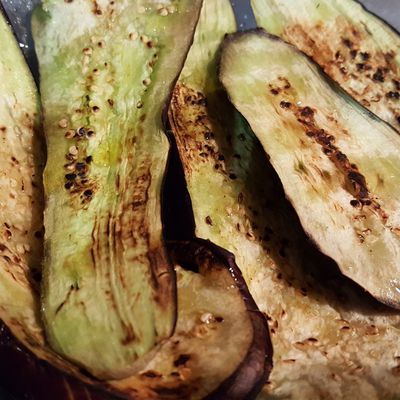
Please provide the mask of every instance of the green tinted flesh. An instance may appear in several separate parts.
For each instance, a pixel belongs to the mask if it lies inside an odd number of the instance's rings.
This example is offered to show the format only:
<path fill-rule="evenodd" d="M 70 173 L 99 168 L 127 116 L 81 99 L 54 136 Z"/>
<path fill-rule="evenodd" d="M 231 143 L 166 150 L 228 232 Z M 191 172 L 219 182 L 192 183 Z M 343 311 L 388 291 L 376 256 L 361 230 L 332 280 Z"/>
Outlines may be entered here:
<path fill-rule="evenodd" d="M 48 150 L 48 160 L 45 172 L 45 188 L 47 200 L 45 215 L 46 232 L 43 295 L 43 311 L 48 339 L 53 348 L 62 355 L 81 365 L 99 378 L 120 377 L 130 373 L 135 360 L 146 353 L 173 331 L 176 305 L 174 294 L 173 272 L 167 260 L 163 246 L 160 212 L 160 193 L 169 146 L 163 131 L 161 115 L 174 79 L 185 57 L 201 3 L 186 0 L 166 2 L 161 9 L 156 1 L 94 2 L 82 0 L 69 3 L 61 1 L 45 1 L 41 9 L 37 10 L 33 23 L 39 61 Z"/>

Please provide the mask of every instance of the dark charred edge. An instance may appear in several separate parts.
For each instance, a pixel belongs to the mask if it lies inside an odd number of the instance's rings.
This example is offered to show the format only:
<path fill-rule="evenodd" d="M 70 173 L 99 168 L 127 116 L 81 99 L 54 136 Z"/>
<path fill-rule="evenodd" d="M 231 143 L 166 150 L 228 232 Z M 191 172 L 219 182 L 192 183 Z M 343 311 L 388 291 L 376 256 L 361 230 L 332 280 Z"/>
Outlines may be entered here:
<path fill-rule="evenodd" d="M 364 12 L 365 12 L 376 18 L 390 29 L 396 34 L 400 36 L 400 32 L 393 26 L 381 17 L 368 9 L 367 7 L 358 0 L 352 0 L 359 5 L 360 5 Z"/>
<path fill-rule="evenodd" d="M 354 108 L 358 110 L 373 120 L 385 125 L 398 134 L 400 134 L 400 130 L 398 128 L 383 120 L 355 99 L 342 88 L 339 83 L 334 80 L 324 72 L 320 65 L 318 64 L 306 54 L 290 43 L 275 35 L 268 32 L 263 28 L 259 27 L 245 31 L 238 32 L 226 35 L 221 47 L 220 57 L 217 63 L 217 73 L 222 86 L 225 88 L 222 81 L 222 62 L 224 49 L 232 43 L 232 44 L 239 40 L 244 36 L 255 35 L 266 38 L 270 40 L 283 43 L 289 47 L 292 51 L 306 59 L 315 69 L 317 73 L 335 92 Z M 228 98 L 231 99 L 228 92 Z"/>
<path fill-rule="evenodd" d="M 222 50 L 220 58 L 217 63 L 218 67 L 218 76 L 221 83 L 228 95 L 229 100 L 242 117 L 247 121 L 244 115 L 237 109 L 232 101 L 231 97 L 226 89 L 222 79 L 222 61 L 223 57 L 222 53 L 226 46 L 239 40 L 244 36 L 253 34 L 264 37 L 270 40 L 280 42 L 285 44 L 295 52 L 306 59 L 308 62 L 314 66 L 322 79 L 326 81 L 335 92 L 346 100 L 352 107 L 360 109 L 371 118 L 385 125 L 395 133 L 399 134 L 400 132 L 387 122 L 382 120 L 355 100 L 342 89 L 337 82 L 333 81 L 321 68 L 321 67 L 305 54 L 296 47 L 291 44 L 286 42 L 277 36 L 269 33 L 260 27 L 250 30 L 226 35 L 222 46 Z M 380 295 L 372 293 L 350 277 L 346 273 L 337 262 L 325 254 L 317 242 L 311 232 L 306 231 L 300 218 L 298 218 L 306 236 L 315 248 L 336 266 L 332 270 L 337 269 L 343 276 L 351 282 L 353 286 L 386 306 L 400 310 L 400 303 L 393 302 L 388 299 L 383 299 Z M 296 212 L 293 200 L 287 194 L 285 189 L 285 197 Z M 269 159 L 270 157 L 264 148 L 264 150 Z M 278 180 L 282 183 L 281 179 Z"/>
<path fill-rule="evenodd" d="M 161 117 L 163 126 L 167 131 L 168 121 L 168 112 L 173 94 L 174 89 L 183 69 L 185 64 L 191 47 L 193 43 L 195 34 L 197 27 L 198 22 L 200 18 L 201 12 L 203 6 L 204 0 L 194 0 L 193 3 L 197 3 L 198 7 L 197 12 L 194 17 L 193 22 L 194 22 L 193 27 L 191 34 L 190 40 L 188 43 L 187 49 L 185 54 L 180 65 L 179 66 L 179 70 L 175 78 L 171 83 L 168 97 L 165 103 L 163 108 Z"/>
<path fill-rule="evenodd" d="M 266 317 L 260 311 L 257 305 L 251 295 L 240 270 L 235 261 L 235 256 L 226 250 L 210 242 L 199 240 L 199 242 L 207 244 L 212 251 L 226 264 L 243 298 L 251 318 L 254 331 L 253 341 L 246 357 L 236 371 L 224 382 L 220 386 L 217 390 L 206 398 L 208 400 L 217 400 L 223 398 L 227 400 L 235 400 L 244 399 L 248 400 L 255 399 L 260 392 L 267 381 L 273 366 L 273 348 L 269 333 L 268 323 Z"/>
<path fill-rule="evenodd" d="M 47 362 L 39 359 L 18 341 L 2 321 L 0 321 L 0 386 L 2 387 L 12 395 L 22 399 L 35 400 L 116 400 L 124 398 L 116 394 L 108 393 L 100 388 L 86 384 L 58 369 Z M 73 398 L 70 397 L 72 392 Z"/>
<path fill-rule="evenodd" d="M 198 265 L 204 257 L 213 258 L 228 269 L 233 279 L 241 294 L 251 319 L 254 334 L 252 343 L 245 358 L 238 367 L 236 371 L 223 382 L 220 385 L 216 390 L 205 397 L 205 400 L 248 400 L 255 399 L 262 389 L 267 380 L 272 369 L 273 364 L 272 360 L 273 352 L 272 344 L 269 333 L 268 323 L 266 318 L 260 311 L 251 295 L 240 270 L 236 264 L 234 255 L 226 250 L 216 245 L 209 241 L 201 239 L 193 239 L 195 240 L 184 242 L 172 242 L 168 243 L 169 250 L 173 259 L 184 266 L 189 264 L 191 270 L 201 270 Z"/>
<path fill-rule="evenodd" d="M 28 18 L 24 20 L 15 18 L 11 13 L 7 12 L 6 8 L 3 4 L 3 1 L 0 0 L 0 12 L 4 17 L 10 27 L 17 42 L 21 41 L 20 40 L 19 36 L 25 34 L 27 35 L 28 39 L 28 46 L 29 46 L 27 50 L 20 50 L 24 57 L 30 71 L 37 86 L 39 85 L 39 71 L 38 62 L 35 50 L 34 51 L 33 40 L 31 30 L 31 17 L 33 10 L 32 9 Z M 22 25 L 27 22 L 28 26 Z"/>

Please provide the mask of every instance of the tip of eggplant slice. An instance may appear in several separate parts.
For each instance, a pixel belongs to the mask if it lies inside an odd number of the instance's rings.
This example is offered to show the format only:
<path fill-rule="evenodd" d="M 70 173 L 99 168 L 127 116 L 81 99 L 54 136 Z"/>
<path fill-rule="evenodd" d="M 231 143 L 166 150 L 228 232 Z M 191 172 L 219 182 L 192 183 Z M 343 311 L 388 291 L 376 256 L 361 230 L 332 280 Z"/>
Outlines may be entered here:
<path fill-rule="evenodd" d="M 192 240 L 181 242 L 168 242 L 168 249 L 174 261 L 191 270 L 196 271 L 204 258 L 210 258 L 225 266 L 229 271 L 242 297 L 250 317 L 254 336 L 250 347 L 245 358 L 235 372 L 223 382 L 220 385 L 214 392 L 208 395 L 205 399 L 210 400 L 217 400 L 221 399 L 230 400 L 246 400 L 255 399 L 260 392 L 267 381 L 273 365 L 272 360 L 273 352 L 272 343 L 270 338 L 268 324 L 266 316 L 260 311 L 251 295 L 233 254 L 209 241 L 197 238 Z"/>

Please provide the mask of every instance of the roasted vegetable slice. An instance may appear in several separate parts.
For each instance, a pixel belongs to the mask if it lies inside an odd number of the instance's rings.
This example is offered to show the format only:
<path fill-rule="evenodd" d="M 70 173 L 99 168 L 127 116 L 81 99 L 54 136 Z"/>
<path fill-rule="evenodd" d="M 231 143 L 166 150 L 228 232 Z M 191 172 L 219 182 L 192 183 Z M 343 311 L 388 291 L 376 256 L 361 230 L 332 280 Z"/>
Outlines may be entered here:
<path fill-rule="evenodd" d="M 385 307 L 368 296 L 354 284 L 335 271 L 335 265 L 320 254 L 308 240 L 292 208 L 285 198 L 281 185 L 262 148 L 248 126 L 228 102 L 216 80 L 215 60 L 218 44 L 225 32 L 234 30 L 233 20 L 225 26 L 214 25 L 211 12 L 204 20 L 201 16 L 193 45 L 175 91 L 169 114 L 171 124 L 183 165 L 194 213 L 197 235 L 209 239 L 233 252 L 251 293 L 262 312 L 268 315 L 274 352 L 274 367 L 259 399 L 338 399 L 353 400 L 397 398 L 400 394 L 398 379 L 398 350 L 400 316 L 397 311 Z M 229 11 L 217 8 L 219 15 L 230 16 Z M 208 37 L 207 41 L 201 39 L 203 35 Z M 204 7 L 212 6 L 207 1 Z M 184 99 L 190 95 L 190 102 Z"/>
<path fill-rule="evenodd" d="M 226 42 L 221 61 L 221 78 L 233 103 L 248 121 L 262 144 L 282 182 L 286 193 L 296 210 L 304 228 L 322 251 L 337 262 L 342 272 L 362 286 L 378 299 L 394 307 L 400 307 L 400 282 L 398 278 L 400 269 L 399 206 L 398 197 L 400 178 L 400 136 L 388 126 L 370 115 L 357 103 L 330 85 L 317 68 L 305 56 L 289 45 L 261 30 L 242 35 L 233 36 Z"/>
<path fill-rule="evenodd" d="M 201 0 L 168 1 L 161 4 L 152 0 L 109 2 L 47 0 L 37 12 L 32 23 L 40 66 L 41 84 L 49 156 L 44 177 L 47 202 L 45 214 L 46 240 L 42 300 L 47 337 L 52 347 L 61 355 L 82 366 L 98 378 L 118 378 L 129 375 L 134 369 L 133 362 L 171 334 L 175 323 L 176 300 L 173 268 L 169 265 L 163 245 L 160 212 L 160 194 L 169 146 L 163 132 L 162 113 L 174 80 L 179 72 L 191 40 L 201 5 Z"/>
<path fill-rule="evenodd" d="M 39 288 L 43 247 L 43 203 L 42 175 L 44 164 L 44 141 L 40 121 L 40 104 L 36 87 L 19 47 L 8 25 L 0 12 L 0 72 L 1 80 L 0 103 L 0 136 L 2 145 L 0 149 L 0 181 L 1 185 L 0 198 L 0 321 L 0 380 L 2 385 L 13 384 L 9 378 L 12 371 L 19 375 L 15 386 L 22 387 L 21 380 L 28 384 L 29 379 L 25 376 L 21 379 L 21 371 L 30 370 L 30 366 L 22 364 L 9 357 L 10 352 L 11 334 L 17 342 L 12 348 L 18 359 L 20 351 L 24 346 L 36 355 L 38 365 L 44 359 L 66 372 L 86 378 L 79 373 L 78 369 L 63 361 L 46 346 L 40 317 Z M 7 334 L 2 334 L 5 330 L 3 323 L 8 327 Z"/>
<path fill-rule="evenodd" d="M 328 75 L 340 84 L 348 93 L 381 118 L 400 131 L 400 37 L 391 27 L 370 13 L 354 0 L 306 0 L 302 1 L 292 0 L 251 0 L 258 25 L 272 33 L 295 45 L 316 61 Z"/>
<path fill-rule="evenodd" d="M 43 144 L 40 122 L 40 105 L 36 88 L 24 59 L 9 27 L 0 11 L 0 74 L 1 78 L 0 103 L 0 183 L 1 187 L 0 196 L 0 319 L 6 323 L 16 337 L 26 345 L 36 346 L 40 341 L 40 326 L 38 322 L 37 281 L 40 276 L 40 267 L 42 255 L 43 220 L 42 222 L 43 202 L 42 180 L 41 176 L 44 160 Z"/>
<path fill-rule="evenodd" d="M 170 246 L 174 260 L 191 269 L 187 270 L 177 266 L 179 314 L 176 332 L 171 338 L 163 343 L 160 350 L 153 359 L 142 364 L 140 372 L 136 375 L 126 379 L 105 383 L 110 390 L 119 392 L 123 398 L 156 400 L 169 399 L 252 399 L 259 392 L 269 371 L 269 365 L 266 361 L 266 354 L 271 354 L 271 346 L 268 336 L 268 328 L 266 318 L 258 310 L 248 291 L 244 281 L 232 255 L 221 249 L 204 241 L 198 240 L 180 244 L 176 243 Z M 21 395 L 29 394 L 33 400 L 61 399 L 107 399 L 107 395 L 98 392 L 58 373 L 48 365 L 35 361 L 30 354 L 15 349 L 15 342 L 8 343 L 9 339 L 6 332 L 0 332 L 0 355 L 7 357 L 9 365 L 7 370 L 1 370 L 7 378 L 6 385 Z M 29 372 L 29 377 L 17 386 L 14 377 L 22 367 Z"/>
<path fill-rule="evenodd" d="M 176 332 L 161 348 L 160 352 L 142 370 L 139 377 L 134 377 L 123 382 L 117 381 L 113 383 L 124 391 L 127 384 L 138 389 L 138 398 L 155 399 L 252 399 L 259 392 L 270 368 L 269 359 L 265 356 L 271 353 L 271 346 L 268 335 L 268 329 L 265 317 L 260 312 L 249 294 L 245 283 L 232 255 L 214 245 L 202 240 L 195 240 L 185 243 L 172 244 L 171 250 L 174 260 L 187 268 L 177 267 L 178 295 L 179 312 Z"/>

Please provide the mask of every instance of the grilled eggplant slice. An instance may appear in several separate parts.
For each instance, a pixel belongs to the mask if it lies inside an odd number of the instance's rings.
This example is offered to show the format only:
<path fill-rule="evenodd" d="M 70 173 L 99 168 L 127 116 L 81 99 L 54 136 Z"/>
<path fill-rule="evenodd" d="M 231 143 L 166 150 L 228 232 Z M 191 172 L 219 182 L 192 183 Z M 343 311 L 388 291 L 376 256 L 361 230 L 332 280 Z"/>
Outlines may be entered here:
<path fill-rule="evenodd" d="M 40 316 L 39 287 L 43 249 L 43 210 L 44 206 L 42 176 L 45 158 L 44 141 L 41 124 L 39 96 L 31 74 L 10 28 L 0 12 L 0 75 L 2 79 L 0 97 L 0 136 L 2 145 L 0 151 L 0 180 L 2 189 L 0 193 L 0 293 L 0 371 L 0 383 L 12 389 L 11 373 L 18 375 L 18 379 L 14 379 L 14 386 L 21 390 L 21 371 L 30 371 L 32 363 L 16 361 L 21 359 L 21 349 L 25 348 L 35 356 L 39 365 L 43 359 L 67 373 L 81 377 L 84 381 L 88 381 L 77 368 L 59 358 L 46 344 Z M 29 378 L 24 376 L 25 383 L 29 385 Z M 56 395 L 50 398 L 61 398 Z"/>
<path fill-rule="evenodd" d="M 352 282 L 335 271 L 335 264 L 320 254 L 308 240 L 293 209 L 286 199 L 279 179 L 268 161 L 263 149 L 247 124 L 229 103 L 217 81 L 215 63 L 216 51 L 225 32 L 235 30 L 233 19 L 228 23 L 229 10 L 218 8 L 200 20 L 195 38 L 173 96 L 169 113 L 169 119 L 182 162 L 193 209 L 197 235 L 211 240 L 235 254 L 236 261 L 260 310 L 268 315 L 274 352 L 274 367 L 259 399 L 339 399 L 352 400 L 397 398 L 400 394 L 398 379 L 398 342 L 400 338 L 400 313 L 376 302 Z M 214 25 L 212 17 L 216 13 L 224 16 L 219 25 Z M 211 2 L 206 2 L 203 8 L 212 7 Z"/>
<path fill-rule="evenodd" d="M 43 208 L 42 173 L 44 161 L 43 141 L 40 123 L 40 105 L 37 91 L 31 75 L 10 28 L 0 12 L 0 72 L 1 80 L 0 103 L 0 136 L 1 140 L 0 157 L 0 183 L 1 187 L 0 198 L 0 319 L 6 323 L 17 338 L 27 346 L 40 344 L 40 325 L 38 321 L 37 280 L 40 276 L 40 268 L 42 253 L 43 222 L 42 217 Z"/>
<path fill-rule="evenodd" d="M 162 112 L 191 41 L 201 6 L 201 0 L 170 1 L 160 4 L 152 0 L 107 2 L 48 0 L 34 13 L 33 28 L 40 67 L 41 91 L 45 113 L 45 129 L 49 154 L 44 176 L 47 205 L 45 213 L 46 237 L 42 303 L 47 336 L 52 347 L 61 355 L 85 368 L 97 378 L 119 378 L 132 374 L 134 361 L 147 353 L 173 332 L 176 316 L 175 286 L 173 269 L 166 256 L 162 240 L 162 228 L 160 214 L 160 195 L 169 146 L 163 131 Z M 76 341 L 76 332 L 80 332 L 80 338 Z"/>
<path fill-rule="evenodd" d="M 266 319 L 258 310 L 249 293 L 232 255 L 206 242 L 198 241 L 181 245 L 173 244 L 171 248 L 175 261 L 188 265 L 196 272 L 177 267 L 178 280 L 179 317 L 175 334 L 168 340 L 162 343 L 160 351 L 150 360 L 144 358 L 138 375 L 117 381 L 98 382 L 82 374 L 78 368 L 56 356 L 47 346 L 40 323 L 38 297 L 33 279 L 22 279 L 23 274 L 28 278 L 36 272 L 35 267 L 40 265 L 42 241 L 42 231 L 41 210 L 43 206 L 39 171 L 37 180 L 33 175 L 36 169 L 40 170 L 43 161 L 37 114 L 25 132 L 24 120 L 17 119 L 18 114 L 13 114 L 14 120 L 7 125 L 7 131 L 23 133 L 24 144 L 30 164 L 26 164 L 21 148 L 17 151 L 19 168 L 10 167 L 7 171 L 9 177 L 17 170 L 24 174 L 21 178 L 22 185 L 11 184 L 9 190 L 4 196 L 4 215 L 12 218 L 19 217 L 14 208 L 16 199 L 21 201 L 32 185 L 31 204 L 23 204 L 21 211 L 25 213 L 23 220 L 33 232 L 27 236 L 33 240 L 27 242 L 33 252 L 24 252 L 24 257 L 32 256 L 33 262 L 24 264 L 4 267 L 0 282 L 2 286 L 0 307 L 1 317 L 12 330 L 12 336 L 5 326 L 0 326 L 0 382 L 15 394 L 35 400 L 60 399 L 90 399 L 103 400 L 111 398 L 182 399 L 231 399 L 254 398 L 266 378 L 270 365 L 265 356 L 271 354 Z M 25 107 L 27 111 L 31 100 L 37 113 L 38 106 L 35 87 L 8 27 L 2 33 L 2 58 L 9 55 L 6 45 L 11 47 L 13 57 L 6 59 L 0 63 L 6 74 L 11 69 L 20 71 L 19 80 L 12 86 L 12 90 L 23 86 L 25 98 L 14 108 Z M 8 249 L 15 249 L 23 238 L 11 225 L 12 234 L 5 230 Z M 13 144 L 4 148 L 4 152 L 15 149 L 16 142 L 15 136 L 3 136 Z M 16 162 L 11 154 L 5 153 L 2 159 Z M 4 261 L 8 261 L 7 249 L 2 249 Z M 98 391 L 97 387 L 106 388 L 109 394 Z M 9 88 L 5 88 L 2 93 L 5 99 Z M 17 99 L 18 90 L 9 98 Z M 5 111 L 1 121 L 8 121 Z M 24 371 L 24 380 L 20 379 L 20 371 Z M 32 223 L 33 217 L 38 218 L 38 222 Z"/>
<path fill-rule="evenodd" d="M 266 379 L 269 368 L 265 355 L 271 353 L 271 345 L 269 341 L 267 321 L 252 299 L 232 255 L 216 246 L 200 239 L 183 243 L 172 243 L 170 249 L 175 262 L 179 262 L 188 269 L 177 266 L 179 314 L 176 332 L 171 338 L 163 343 L 160 350 L 153 359 L 143 364 L 140 371 L 137 375 L 121 380 L 108 382 L 104 384 L 110 391 L 123 398 L 156 400 L 169 399 L 183 400 L 187 399 L 252 399 L 257 395 Z M 28 395 L 34 400 L 61 399 L 82 399 L 105 400 L 111 397 L 58 372 L 48 364 L 39 362 L 29 353 L 21 350 L 20 345 L 10 338 L 7 331 L 0 331 L 0 355 L 6 357 L 9 365 L 0 377 L 15 394 Z M 15 376 L 22 368 L 28 372 L 28 378 L 22 383 L 16 384 Z"/>
<path fill-rule="evenodd" d="M 174 335 L 165 343 L 154 359 L 144 367 L 139 375 L 123 381 L 114 381 L 115 386 L 124 392 L 131 393 L 133 398 L 157 399 L 233 399 L 252 399 L 260 390 L 271 367 L 266 356 L 271 353 L 267 322 L 264 316 L 258 309 L 249 293 L 245 283 L 232 255 L 220 248 L 203 240 L 196 239 L 187 242 L 171 244 L 171 253 L 175 261 L 187 268 L 177 267 L 178 295 L 179 310 L 177 327 Z M 127 384 L 137 390 L 130 392 L 126 388 Z"/>
<path fill-rule="evenodd" d="M 331 78 L 337 82 L 352 96 L 374 113 L 400 131 L 400 37 L 391 27 L 367 11 L 357 2 L 353 0 L 306 0 L 300 2 L 296 0 L 250 0 L 259 26 L 293 44 L 315 60 Z"/>
<path fill-rule="evenodd" d="M 257 30 L 244 35 L 232 36 L 226 43 L 221 62 L 221 78 L 233 103 L 248 121 L 262 144 L 282 182 L 287 196 L 295 207 L 305 231 L 310 235 L 322 252 L 336 261 L 343 273 L 359 284 L 381 301 L 396 308 L 400 307 L 400 282 L 398 278 L 400 268 L 399 205 L 397 200 L 400 180 L 400 138 L 396 131 L 367 113 L 365 109 L 342 92 L 333 88 L 316 67 L 305 56 L 289 45 L 261 30 Z M 246 57 L 235 60 L 240 51 L 245 51 Z"/>

